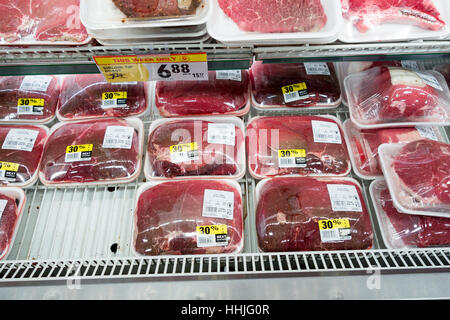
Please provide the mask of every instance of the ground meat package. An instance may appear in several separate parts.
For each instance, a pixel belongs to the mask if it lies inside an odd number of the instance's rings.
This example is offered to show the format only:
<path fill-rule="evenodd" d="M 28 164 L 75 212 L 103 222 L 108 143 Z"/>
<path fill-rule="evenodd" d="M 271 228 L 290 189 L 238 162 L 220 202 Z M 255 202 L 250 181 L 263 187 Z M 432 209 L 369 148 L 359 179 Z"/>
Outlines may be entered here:
<path fill-rule="evenodd" d="M 208 81 L 192 81 L 157 81 L 155 87 L 155 105 L 160 114 L 165 117 L 191 116 L 214 115 L 226 115 L 243 116 L 250 110 L 250 82 L 247 70 L 223 70 L 221 71 L 209 71 Z"/>
<path fill-rule="evenodd" d="M 373 234 L 370 216 L 364 200 L 360 185 L 356 180 L 349 178 L 278 177 L 261 180 L 257 185 L 255 190 L 256 202 L 256 226 L 259 249 L 264 252 L 308 251 L 327 250 L 363 250 L 372 248 L 373 242 Z"/>
<path fill-rule="evenodd" d="M 49 130 L 47 126 L 19 125 L 2 125 L 0 128 L 0 185 L 14 186 L 23 188 L 31 186 L 37 181 L 39 172 L 39 167 L 42 157 L 45 144 Z"/>
<path fill-rule="evenodd" d="M 336 117 L 330 116 L 277 116 L 273 117 L 254 117 L 247 126 L 247 142 L 248 166 L 250 174 L 257 179 L 276 176 L 287 175 L 314 176 L 344 176 L 350 173 L 351 166 L 346 143 L 340 122 Z"/>
<path fill-rule="evenodd" d="M 444 77 L 436 71 L 424 71 L 416 72 L 403 68 L 381 66 L 347 76 L 344 83 L 349 105 L 350 117 L 357 126 L 363 129 L 370 129 L 383 127 L 425 125 L 447 125 L 450 121 L 450 93 Z"/>
<path fill-rule="evenodd" d="M 370 193 L 375 210 L 383 241 L 385 245 L 388 249 L 422 248 L 433 247 L 448 247 L 450 244 L 450 218 L 416 215 L 412 215 L 399 212 L 395 207 L 385 180 L 381 179 L 377 179 L 372 182 L 370 186 Z"/>
<path fill-rule="evenodd" d="M 344 123 L 343 127 L 349 149 L 349 153 L 352 163 L 352 167 L 355 173 L 362 179 L 374 179 L 383 176 L 382 170 L 379 163 L 378 148 L 382 143 L 406 143 L 411 141 L 420 140 L 425 138 L 438 141 L 446 141 L 442 128 L 425 126 L 389 128 L 369 129 L 362 130 L 356 127 L 349 118 Z"/>
<path fill-rule="evenodd" d="M 40 169 L 40 180 L 44 185 L 53 186 L 64 186 L 95 185 L 113 183 L 128 183 L 137 178 L 141 170 L 144 137 L 143 132 L 144 130 L 142 120 L 135 118 L 113 119 L 91 120 L 72 122 L 60 122 L 52 127 L 45 147 Z"/>
<path fill-rule="evenodd" d="M 291 110 L 301 108 L 316 109 L 333 108 L 338 107 L 341 101 L 341 93 L 338 80 L 333 63 L 297 63 L 275 64 L 265 64 L 260 61 L 255 61 L 250 70 L 250 74 L 252 86 L 252 103 L 255 108 L 261 110 L 273 109 L 276 110 Z"/>
<path fill-rule="evenodd" d="M 61 84 L 61 92 L 56 115 L 60 121 L 80 120 L 109 117 L 120 117 L 143 116 L 149 112 L 151 92 L 151 87 L 149 83 L 145 82 L 135 82 L 113 83 L 107 82 L 102 74 L 82 74 L 78 75 L 67 75 L 62 77 Z"/>
<path fill-rule="evenodd" d="M 381 166 L 395 207 L 400 211 L 408 214 L 438 216 L 450 218 L 450 145 L 445 143 L 427 139 L 423 139 L 403 144 L 383 144 L 378 148 Z"/>
<path fill-rule="evenodd" d="M 168 178 L 175 179 L 188 179 L 209 177 L 218 179 L 223 178 L 241 179 L 245 174 L 245 127 L 243 121 L 237 117 L 227 116 L 220 117 L 203 117 L 159 119 L 151 123 L 149 133 L 144 170 L 146 178 L 159 180 Z"/>
<path fill-rule="evenodd" d="M 55 113 L 58 102 L 60 91 L 59 82 L 57 76 L 50 76 L 45 75 L 41 76 L 10 76 L 0 77 L 0 123 L 23 123 L 46 124 L 52 121 L 55 117 Z"/>
<path fill-rule="evenodd" d="M 135 213 L 134 243 L 133 247 L 137 255 L 181 255 L 238 253 L 242 251 L 244 243 L 243 228 L 243 211 L 241 189 L 239 184 L 232 180 L 219 180 L 210 179 L 202 180 L 151 182 L 144 184 L 138 189 Z"/>
<path fill-rule="evenodd" d="M 0 260 L 7 258 L 15 238 L 22 214 L 26 201 L 26 197 L 25 193 L 21 188 L 15 187 L 0 187 Z"/>

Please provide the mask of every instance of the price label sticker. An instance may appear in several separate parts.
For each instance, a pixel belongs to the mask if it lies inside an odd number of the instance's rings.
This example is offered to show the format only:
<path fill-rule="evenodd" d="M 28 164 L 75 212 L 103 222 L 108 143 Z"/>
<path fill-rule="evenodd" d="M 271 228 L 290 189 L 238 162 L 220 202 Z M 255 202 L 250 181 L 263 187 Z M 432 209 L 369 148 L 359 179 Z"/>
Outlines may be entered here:
<path fill-rule="evenodd" d="M 351 240 L 351 230 L 350 223 L 349 219 L 331 219 L 327 220 L 319 220 L 318 223 L 320 232 L 321 242 L 333 242 L 340 241 Z"/>
<path fill-rule="evenodd" d="M 86 161 L 92 160 L 91 159 L 92 155 L 93 145 L 91 144 L 85 144 L 83 145 L 74 145 L 68 146 L 66 147 L 65 162 Z"/>
<path fill-rule="evenodd" d="M 332 206 L 332 210 L 337 212 L 342 211 L 363 212 L 362 207 L 360 199 L 356 188 L 354 185 L 334 184 L 328 184 L 327 187 L 330 199 Z"/>
<path fill-rule="evenodd" d="M 330 75 L 330 71 L 328 67 L 327 63 L 304 63 L 305 68 L 308 75 Z"/>
<path fill-rule="evenodd" d="M 20 165 L 16 163 L 6 162 L 1 162 L 0 160 L 0 180 L 12 181 L 16 181 L 17 173 L 19 169 Z"/>
<path fill-rule="evenodd" d="M 37 137 L 40 132 L 36 130 L 22 129 L 18 129 L 14 128 L 9 130 L 7 135 L 2 145 L 2 149 L 9 150 L 19 150 L 31 152 L 32 151 Z"/>
<path fill-rule="evenodd" d="M 236 134 L 235 125 L 232 123 L 209 123 L 208 126 L 207 139 L 208 143 L 221 144 L 229 145 L 234 146 L 235 144 L 235 138 Z"/>
<path fill-rule="evenodd" d="M 216 71 L 216 79 L 221 80 L 229 80 L 238 81 L 238 82 L 242 81 L 242 77 L 241 70 L 219 70 L 221 71 Z"/>
<path fill-rule="evenodd" d="M 202 216 L 207 217 L 220 218 L 229 219 L 233 219 L 234 207 L 234 193 L 229 191 L 215 190 L 205 189 L 204 194 Z"/>
<path fill-rule="evenodd" d="M 113 108 L 127 107 L 127 94 L 126 90 L 121 92 L 106 92 L 102 93 L 102 106 L 100 106 L 104 109 Z"/>
<path fill-rule="evenodd" d="M 120 56 L 95 56 L 94 59 L 98 67 L 105 77 L 108 82 L 157 81 L 203 80 L 208 80 L 208 74 L 207 53 L 191 53 L 189 54 L 168 54 L 146 55 Z"/>
<path fill-rule="evenodd" d="M 280 168 L 303 168 L 307 166 L 306 161 L 306 150 L 304 149 L 284 149 L 282 150 L 278 150 L 278 163 Z"/>
<path fill-rule="evenodd" d="M 52 80 L 52 76 L 25 76 L 23 79 L 20 87 L 19 90 L 24 91 L 35 91 L 46 92 L 48 88 L 48 87 Z"/>
<path fill-rule="evenodd" d="M 316 143 L 323 143 L 342 144 L 342 139 L 339 128 L 337 124 L 332 122 L 324 121 L 311 120 L 311 123 L 313 131 L 313 138 Z"/>
<path fill-rule="evenodd" d="M 198 146 L 196 142 L 191 142 L 193 143 L 179 144 L 170 146 L 170 150 L 171 162 L 176 163 L 180 163 L 194 161 L 199 159 L 199 155 Z"/>
<path fill-rule="evenodd" d="M 307 86 L 305 82 L 295 84 L 282 87 L 282 90 L 284 98 L 285 103 L 288 103 L 308 98 L 309 96 Z"/>
<path fill-rule="evenodd" d="M 30 115 L 43 115 L 44 106 L 45 104 L 45 100 L 41 98 L 20 98 L 18 99 L 17 108 L 17 114 Z"/>
<path fill-rule="evenodd" d="M 108 126 L 105 132 L 104 138 L 102 146 L 104 148 L 112 148 L 131 149 L 133 140 L 134 132 L 134 128 L 129 126 Z"/>
<path fill-rule="evenodd" d="M 227 232 L 227 225 L 207 225 L 203 226 L 196 226 L 197 240 L 197 247 L 224 246 L 228 245 L 229 238 Z"/>

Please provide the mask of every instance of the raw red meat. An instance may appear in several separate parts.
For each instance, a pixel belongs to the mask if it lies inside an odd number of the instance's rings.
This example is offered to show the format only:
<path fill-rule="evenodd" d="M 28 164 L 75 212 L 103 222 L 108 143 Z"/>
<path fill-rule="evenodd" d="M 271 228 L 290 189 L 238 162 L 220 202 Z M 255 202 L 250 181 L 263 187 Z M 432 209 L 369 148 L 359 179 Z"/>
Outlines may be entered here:
<path fill-rule="evenodd" d="M 203 120 L 174 120 L 162 124 L 158 126 L 150 133 L 148 147 L 147 151 L 149 160 L 153 170 L 153 175 L 157 177 L 197 176 L 212 175 L 222 175 L 229 176 L 239 174 L 240 168 L 239 154 L 244 144 L 244 135 L 240 127 L 234 126 L 235 133 L 234 144 L 208 143 L 208 131 L 209 125 L 215 122 Z M 190 143 L 197 143 L 198 151 L 197 150 L 198 160 L 175 161 L 172 157 L 170 147 L 172 146 Z"/>
<path fill-rule="evenodd" d="M 7 76 L 3 77 L 0 77 L 0 119 L 5 120 L 32 120 L 43 121 L 50 119 L 54 116 L 60 92 L 60 89 L 57 78 L 53 76 Z M 18 114 L 18 100 L 22 98 L 25 99 L 30 99 L 35 98 L 40 99 L 44 99 L 44 107 L 41 115 L 40 112 L 29 114 Z M 47 87 L 44 85 L 41 90 L 36 87 L 30 86 L 22 87 L 24 80 L 28 83 L 31 83 L 30 79 L 35 79 L 38 83 L 42 78 L 50 80 Z"/>
<path fill-rule="evenodd" d="M 121 117 L 136 116 L 141 114 L 147 110 L 147 100 L 144 82 L 128 83 L 108 83 L 102 74 L 82 74 L 78 75 L 65 76 L 62 81 L 60 98 L 59 99 L 58 113 L 62 118 L 73 119 L 82 119 L 104 117 Z M 102 106 L 102 98 L 104 93 L 113 93 L 116 92 L 127 92 L 126 104 L 122 105 L 106 106 Z"/>
<path fill-rule="evenodd" d="M 0 184 L 20 183 L 24 183 L 31 179 L 35 172 L 38 170 L 47 136 L 46 130 L 41 127 L 33 126 L 18 126 L 2 125 L 0 128 L 0 161 L 18 164 L 20 165 L 16 174 L 16 178 L 11 180 L 9 179 L 0 178 Z M 27 141 L 21 140 L 8 140 L 7 144 L 4 143 L 9 133 L 10 134 L 9 139 L 19 130 L 28 130 L 37 133 L 32 144 L 28 139 Z M 31 147 L 25 145 L 25 143 L 30 143 Z M 21 136 L 24 136 L 23 131 Z"/>
<path fill-rule="evenodd" d="M 88 34 L 79 17 L 80 5 L 79 0 L 0 0 L 0 9 L 2 13 L 2 17 L 0 27 L 0 37 L 7 42 L 13 42 L 25 38 L 30 38 L 40 41 L 60 41 L 83 42 L 88 38 Z"/>
<path fill-rule="evenodd" d="M 450 204 L 450 146 L 448 144 L 427 139 L 423 139 L 408 143 L 398 152 L 393 161 L 393 168 L 402 186 L 402 189 L 407 192 L 408 197 L 400 195 L 403 199 L 401 201 L 415 206 L 425 207 L 436 207 Z"/>
<path fill-rule="evenodd" d="M 365 32 L 369 30 L 371 26 L 379 24 L 390 23 L 398 23 L 414 25 L 425 29 L 436 30 L 440 30 L 445 26 L 445 22 L 441 18 L 439 12 L 431 0 L 341 0 L 343 13 L 343 16 L 351 21 L 360 32 Z"/>
<path fill-rule="evenodd" d="M 261 189 L 260 195 L 256 210 L 256 224 L 259 248 L 266 252 L 306 251 L 327 250 L 354 250 L 371 249 L 373 236 L 370 217 L 364 202 L 360 187 L 352 181 L 336 179 L 292 178 L 283 177 L 267 180 Z M 341 185 L 355 187 L 360 204 L 360 211 L 333 211 L 332 204 L 327 185 Z M 328 220 L 330 219 L 348 219 L 350 224 L 350 230 L 351 239 L 322 242 L 319 226 L 319 220 Z"/>
<path fill-rule="evenodd" d="M 345 125 L 352 149 L 354 155 L 354 159 L 360 173 L 369 176 L 379 176 L 383 175 L 379 161 L 378 148 L 382 143 L 391 143 L 408 142 L 422 139 L 424 138 L 418 130 L 414 127 L 389 128 L 360 130 L 349 120 Z"/>
<path fill-rule="evenodd" d="M 182 254 L 202 254 L 233 253 L 241 250 L 243 243 L 243 219 L 241 194 L 228 183 L 215 180 L 194 180 L 190 181 L 177 181 L 165 182 L 149 188 L 139 196 L 135 217 L 135 248 L 136 252 L 143 255 Z M 234 198 L 232 206 L 233 212 L 232 219 L 204 216 L 204 208 L 205 190 L 213 190 L 224 191 L 232 194 Z M 213 225 L 227 225 L 227 245 L 221 246 L 198 247 L 197 236 L 196 228 L 202 226 L 210 226 Z"/>
<path fill-rule="evenodd" d="M 308 75 L 304 63 L 272 64 L 264 64 L 260 61 L 255 61 L 250 70 L 253 96 L 256 103 L 262 107 L 267 106 L 306 107 L 320 105 L 335 105 L 339 103 L 341 95 L 338 79 L 333 64 L 329 63 L 326 64 L 331 75 L 319 75 L 315 74 Z M 306 83 L 309 97 L 291 102 L 286 103 L 283 93 L 282 87 L 300 83 Z"/>
<path fill-rule="evenodd" d="M 46 144 L 42 161 L 40 168 L 41 176 L 41 181 L 48 184 L 63 183 L 81 183 L 122 180 L 134 176 L 139 168 L 140 149 L 137 129 L 133 132 L 131 148 L 103 148 L 105 132 L 109 126 L 114 126 L 129 127 L 128 123 L 123 120 L 117 119 L 106 119 L 104 120 L 96 120 L 68 123 L 62 125 L 51 133 Z M 90 160 L 86 160 L 70 162 L 66 162 L 66 150 L 68 146 L 76 146 L 86 144 L 93 144 L 92 156 Z"/>
<path fill-rule="evenodd" d="M 226 15 L 230 17 L 238 26 L 242 31 L 270 33 L 301 32 L 316 32 L 322 29 L 328 21 L 320 0 L 287 0 L 283 1 L 275 0 L 256 1 L 248 0 L 218 0 L 219 5 Z"/>
<path fill-rule="evenodd" d="M 347 175 L 350 170 L 350 162 L 346 144 L 342 130 L 338 124 L 333 120 L 329 118 L 316 116 L 279 116 L 277 117 L 261 117 L 257 118 L 250 123 L 247 128 L 247 151 L 250 171 L 253 175 L 266 177 L 280 175 L 298 174 L 301 175 Z M 326 124 L 330 124 L 339 129 L 333 129 L 333 135 L 341 136 L 340 143 L 332 143 L 316 142 L 314 138 L 312 121 L 318 121 Z M 288 167 L 280 166 L 279 150 L 290 150 L 293 149 L 304 149 L 306 156 L 304 160 L 304 167 Z"/>
<path fill-rule="evenodd" d="M 172 16 L 189 15 L 194 14 L 197 8 L 200 4 L 200 0 L 186 0 L 182 1 L 176 0 L 112 0 L 117 7 L 128 17 L 135 17 L 142 18 L 149 17 Z"/>
<path fill-rule="evenodd" d="M 423 248 L 433 246 L 445 246 L 450 245 L 450 219 L 437 217 L 413 215 L 401 213 L 395 208 L 390 194 L 388 189 L 385 185 L 380 191 L 380 197 L 379 201 L 382 208 L 393 228 L 391 232 L 387 234 L 388 241 L 397 246 L 396 244 L 400 243 L 404 246 L 409 246 Z"/>
<path fill-rule="evenodd" d="M 14 233 L 18 219 L 18 210 L 16 200 L 0 193 L 0 201 L 7 201 L 4 210 L 0 214 L 0 259 L 4 257 L 11 243 Z"/>
<path fill-rule="evenodd" d="M 376 67 L 363 72 L 351 75 L 346 78 L 346 90 L 350 101 L 353 101 L 352 109 L 361 123 L 370 124 L 393 122 L 425 121 L 441 121 L 447 117 L 447 113 L 443 105 L 442 99 L 448 99 L 444 95 L 444 91 L 440 91 L 427 84 L 423 79 L 414 72 L 406 69 L 387 67 Z"/>
<path fill-rule="evenodd" d="M 210 71 L 208 77 L 208 81 L 176 81 L 172 82 L 162 81 L 158 81 L 156 85 L 155 103 L 161 115 L 166 117 L 196 115 L 229 114 L 233 114 L 240 110 L 246 106 L 249 98 L 249 80 L 247 70 L 241 71 L 241 81 L 221 79 L 216 79 L 216 71 Z"/>

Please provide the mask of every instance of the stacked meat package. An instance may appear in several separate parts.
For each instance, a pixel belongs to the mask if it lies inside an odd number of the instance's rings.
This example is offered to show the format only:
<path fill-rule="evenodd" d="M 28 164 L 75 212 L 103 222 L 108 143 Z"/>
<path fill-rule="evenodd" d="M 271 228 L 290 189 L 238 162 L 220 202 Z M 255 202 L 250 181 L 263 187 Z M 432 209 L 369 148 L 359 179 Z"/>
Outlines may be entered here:
<path fill-rule="evenodd" d="M 446 71 L 446 65 L 438 65 L 432 69 L 410 62 L 399 62 L 388 61 L 373 63 L 346 63 L 341 66 L 341 70 L 347 70 L 347 76 L 343 79 L 350 117 L 344 124 L 344 131 L 348 144 L 354 172 L 362 179 L 372 180 L 370 191 L 385 246 L 389 248 L 411 248 L 437 246 L 446 246 L 450 244 L 450 147 L 443 127 L 449 124 L 450 93 L 446 79 L 438 70 Z"/>

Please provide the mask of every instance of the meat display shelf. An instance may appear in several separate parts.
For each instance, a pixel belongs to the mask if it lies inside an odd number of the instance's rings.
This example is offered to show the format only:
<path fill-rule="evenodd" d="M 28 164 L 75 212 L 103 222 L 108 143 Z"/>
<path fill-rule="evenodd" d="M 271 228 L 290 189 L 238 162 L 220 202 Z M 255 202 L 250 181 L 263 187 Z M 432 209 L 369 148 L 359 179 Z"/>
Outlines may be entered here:
<path fill-rule="evenodd" d="M 363 181 L 352 174 L 363 186 L 363 194 L 371 215 L 374 231 L 374 249 L 362 251 L 344 251 L 261 253 L 257 249 L 255 221 L 254 216 L 255 208 L 254 189 L 257 181 L 248 174 L 240 182 L 243 192 L 245 221 L 244 236 L 244 250 L 241 254 L 223 255 L 139 257 L 132 255 L 133 214 L 136 191 L 144 181 L 143 173 L 136 182 L 123 185 L 53 188 L 38 184 L 26 190 L 27 202 L 17 236 L 8 259 L 0 262 L 0 297 L 11 299 L 41 298 L 48 299 L 71 298 L 96 299 L 146 299 L 157 298 L 162 299 L 322 299 L 433 298 L 450 297 L 450 248 L 434 248 L 410 250 L 387 250 L 383 246 L 368 191 L 370 181 Z M 303 112 L 303 114 L 333 114 L 342 121 L 348 118 L 348 111 L 342 106 L 332 111 Z M 147 131 L 151 121 L 159 117 L 153 110 L 144 123 Z M 247 122 L 253 116 L 273 113 L 273 111 L 263 113 L 253 110 L 244 118 Z"/>

